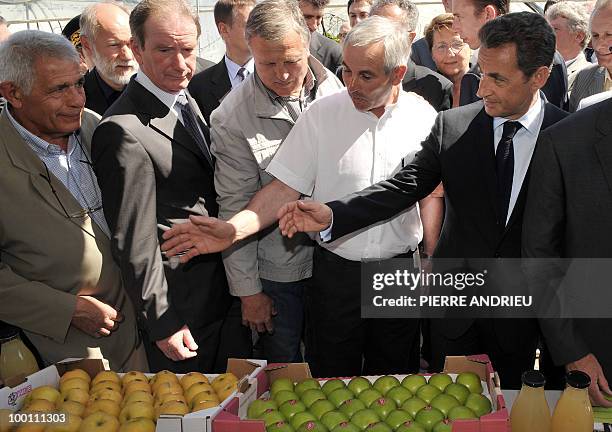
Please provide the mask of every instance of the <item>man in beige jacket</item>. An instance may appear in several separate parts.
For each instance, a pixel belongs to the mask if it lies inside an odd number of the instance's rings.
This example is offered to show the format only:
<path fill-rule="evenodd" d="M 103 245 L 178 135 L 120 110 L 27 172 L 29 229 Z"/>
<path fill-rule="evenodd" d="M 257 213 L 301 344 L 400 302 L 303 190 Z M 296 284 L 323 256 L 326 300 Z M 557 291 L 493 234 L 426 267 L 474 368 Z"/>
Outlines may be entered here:
<path fill-rule="evenodd" d="M 90 139 L 99 118 L 93 113 L 83 111 L 85 100 L 78 54 L 70 42 L 58 35 L 37 31 L 23 31 L 14 34 L 0 46 L 0 92 L 9 103 L 0 116 L 0 299 L 0 319 L 23 329 L 47 364 L 69 357 L 105 357 L 113 370 L 147 370 L 147 364 L 139 338 L 132 303 L 124 291 L 120 273 L 111 256 L 109 236 L 97 183 L 90 162 Z"/>

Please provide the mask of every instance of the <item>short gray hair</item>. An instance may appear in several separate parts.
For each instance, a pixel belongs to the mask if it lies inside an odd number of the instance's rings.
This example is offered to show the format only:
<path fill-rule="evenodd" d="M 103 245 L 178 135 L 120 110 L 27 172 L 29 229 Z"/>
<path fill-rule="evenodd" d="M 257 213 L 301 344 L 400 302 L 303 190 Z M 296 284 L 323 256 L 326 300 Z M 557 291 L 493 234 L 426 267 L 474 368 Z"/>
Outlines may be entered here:
<path fill-rule="evenodd" d="M 14 33 L 4 42 L 0 46 L 0 82 L 7 81 L 13 83 L 27 94 L 31 93 L 36 76 L 34 67 L 37 60 L 47 57 L 59 60 L 71 61 L 80 65 L 80 57 L 73 44 L 61 35 L 35 30 L 25 30 Z"/>
<path fill-rule="evenodd" d="M 410 55 L 411 39 L 403 24 L 397 22 L 381 16 L 371 16 L 358 24 L 348 33 L 343 43 L 343 48 L 350 46 L 366 46 L 377 43 L 382 42 L 384 47 L 384 58 L 383 60 L 384 70 L 387 75 L 399 66 L 406 65 Z"/>
<path fill-rule="evenodd" d="M 589 30 L 591 30 L 592 21 L 596 14 L 600 12 L 600 10 L 612 7 L 612 0 L 598 0 L 595 5 L 591 14 L 589 22 Z"/>
<path fill-rule="evenodd" d="M 104 4 L 114 5 L 123 11 L 129 16 L 130 12 L 129 8 L 122 2 L 114 0 L 105 0 L 98 3 L 93 4 L 85 8 L 81 13 L 79 22 L 80 32 L 81 36 L 85 36 L 90 39 L 94 39 L 97 31 L 100 25 L 97 16 L 97 9 L 99 5 Z"/>
<path fill-rule="evenodd" d="M 279 41 L 292 31 L 294 31 L 300 35 L 306 47 L 308 47 L 310 40 L 310 33 L 298 4 L 297 0 L 263 0 L 254 7 L 248 18 L 245 31 L 247 43 L 252 37 L 257 36 L 267 41 Z"/>
<path fill-rule="evenodd" d="M 572 33 L 577 33 L 582 32 L 585 36 L 585 37 L 581 44 L 583 48 L 585 48 L 590 38 L 589 27 L 589 15 L 585 5 L 576 1 L 562 1 L 549 7 L 546 12 L 546 18 L 550 21 L 559 18 L 564 18 L 567 20 L 568 30 Z"/>
<path fill-rule="evenodd" d="M 379 15 L 379 11 L 386 6 L 398 6 L 403 12 L 403 20 L 409 31 L 415 31 L 417 27 L 419 18 L 419 12 L 416 4 L 408 0 L 378 0 L 373 3 L 370 11 L 370 15 Z"/>
<path fill-rule="evenodd" d="M 148 18 L 154 15 L 175 14 L 192 19 L 196 26 L 198 39 L 201 33 L 201 27 L 199 17 L 195 12 L 189 3 L 185 0 L 143 0 L 136 5 L 130 14 L 130 28 L 132 36 L 138 45 L 143 49 L 145 44 L 145 24 Z"/>

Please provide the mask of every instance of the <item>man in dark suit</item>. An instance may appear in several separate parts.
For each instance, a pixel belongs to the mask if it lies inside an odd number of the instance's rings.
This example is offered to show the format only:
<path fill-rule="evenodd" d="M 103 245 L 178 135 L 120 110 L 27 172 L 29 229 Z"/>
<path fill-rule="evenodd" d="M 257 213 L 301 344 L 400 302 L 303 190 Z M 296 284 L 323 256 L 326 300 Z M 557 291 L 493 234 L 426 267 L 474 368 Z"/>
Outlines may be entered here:
<path fill-rule="evenodd" d="M 206 123 L 210 125 L 210 114 L 218 107 L 225 96 L 232 88 L 240 85 L 245 78 L 254 71 L 254 63 L 245 36 L 245 25 L 250 12 L 255 4 L 255 0 L 218 0 L 214 8 L 214 17 L 218 31 L 226 46 L 226 53 L 222 60 L 202 73 L 196 74 L 190 83 L 188 88 L 203 114 Z"/>
<path fill-rule="evenodd" d="M 444 225 L 434 256 L 444 258 L 469 258 L 520 257 L 524 202 L 528 185 L 526 176 L 539 131 L 563 118 L 567 114 L 540 98 L 540 91 L 549 75 L 548 65 L 554 56 L 555 40 L 553 32 L 540 15 L 524 12 L 509 14 L 486 23 L 479 33 L 482 43 L 479 58 L 483 71 L 479 93 L 484 101 L 440 113 L 429 137 L 422 143 L 423 147 L 412 162 L 391 179 L 325 205 L 314 202 L 298 201 L 287 205 L 281 212 L 280 230 L 291 236 L 298 231 L 321 231 L 329 227 L 333 216 L 330 241 L 381 220 L 385 220 L 410 206 L 430 193 L 442 180 L 445 190 L 446 212 Z M 485 353 L 489 355 L 506 388 L 520 388 L 522 371 L 533 368 L 538 337 L 538 323 L 532 319 L 496 320 L 445 319 L 431 321 L 432 351 L 431 370 L 442 370 L 445 355 Z"/>
<path fill-rule="evenodd" d="M 612 235 L 612 196 L 611 192 L 612 148 L 612 100 L 607 100 L 576 113 L 547 130 L 540 136 L 537 150 L 534 156 L 530 187 L 527 199 L 523 232 L 523 253 L 527 258 L 547 258 L 546 263 L 553 258 L 612 258 L 612 247 L 609 240 Z M 541 328 L 554 362 L 569 370 L 578 369 L 588 373 L 592 379 L 589 393 L 594 404 L 611 407 L 612 402 L 604 399 L 602 393 L 611 394 L 608 383 L 612 375 L 612 352 L 608 330 L 611 323 L 609 319 L 541 319 Z M 532 271 L 541 272 L 542 260 L 532 260 Z M 546 278 L 547 283 L 553 279 Z"/>
<path fill-rule="evenodd" d="M 453 0 L 451 6 L 454 17 L 453 28 L 469 46 L 473 50 L 479 50 L 480 42 L 477 36 L 480 28 L 487 22 L 509 12 L 509 0 Z M 556 51 L 552 63 L 552 69 L 548 80 L 542 90 L 549 102 L 560 108 L 564 108 L 567 100 L 567 70 L 563 59 Z M 467 105 L 480 99 L 477 94 L 479 82 L 482 75 L 479 65 L 474 65 L 464 76 L 461 83 L 460 105 Z"/>
<path fill-rule="evenodd" d="M 195 69 L 195 49 L 200 31 L 198 17 L 184 0 L 161 1 L 145 0 L 136 6 L 130 16 L 130 26 L 134 37 L 131 45 L 141 69 L 106 115 L 94 134 L 92 155 L 111 236 L 113 256 L 120 265 L 126 286 L 141 313 L 145 316 L 144 328 L 145 346 L 152 370 L 169 369 L 178 372 L 197 371 L 224 371 L 228 357 L 250 355 L 250 333 L 240 322 L 239 304 L 233 309 L 220 254 L 205 255 L 185 266 L 165 258 L 160 251 L 159 242 L 162 232 L 175 222 L 193 215 L 216 215 L 218 210 L 213 182 L 214 164 L 209 148 L 209 133 L 196 104 L 185 90 Z"/>
<path fill-rule="evenodd" d="M 403 79 L 402 85 L 405 92 L 413 92 L 419 95 L 429 102 L 437 112 L 451 108 L 452 82 L 445 77 L 423 66 L 417 65 L 410 59 L 407 65 L 407 71 Z M 418 22 L 419 13 L 416 5 L 408 0 L 379 0 L 373 4 L 371 11 L 371 15 L 377 15 L 403 22 L 407 26 L 412 39 L 416 36 L 415 28 Z"/>
<path fill-rule="evenodd" d="M 114 103 L 138 68 L 130 46 L 131 31 L 129 25 L 129 10 L 120 3 L 96 3 L 84 9 L 80 16 L 80 39 L 86 58 L 90 58 L 95 66 L 85 76 L 84 86 L 86 98 L 86 107 L 101 115 Z"/>
<path fill-rule="evenodd" d="M 329 71 L 336 72 L 342 63 L 342 50 L 339 44 L 323 35 L 317 31 L 322 21 L 325 8 L 328 4 L 330 0 L 300 0 L 299 5 L 308 27 L 311 33 L 310 44 L 310 53 L 326 67 Z"/>

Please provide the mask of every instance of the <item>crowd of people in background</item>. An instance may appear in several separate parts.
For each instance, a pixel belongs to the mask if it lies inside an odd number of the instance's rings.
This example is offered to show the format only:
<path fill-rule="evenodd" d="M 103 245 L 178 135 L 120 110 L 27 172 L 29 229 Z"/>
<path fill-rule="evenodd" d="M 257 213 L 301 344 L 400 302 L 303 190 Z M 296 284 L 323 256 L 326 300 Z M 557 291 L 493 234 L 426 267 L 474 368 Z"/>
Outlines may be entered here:
<path fill-rule="evenodd" d="M 321 377 L 442 370 L 446 355 L 488 354 L 505 388 L 520 388 L 522 372 L 533 368 L 538 347 L 540 366 L 551 387 L 561 386 L 564 370 L 581 369 L 591 376 L 590 396 L 595 404 L 612 407 L 607 378 L 612 378 L 612 350 L 603 331 L 609 320 L 535 319 L 366 319 L 361 316 L 361 262 L 403 258 L 417 267 L 429 258 L 611 258 L 612 212 L 612 0 L 548 2 L 544 13 L 510 12 L 508 0 L 442 0 L 445 11 L 426 24 L 423 38 L 416 39 L 420 11 L 411 0 L 349 0 L 338 43 L 318 32 L 329 0 L 218 0 L 214 7 L 214 21 L 226 50 L 217 64 L 196 56 L 201 21 L 186 0 L 143 0 L 130 10 L 121 2 L 110 0 L 90 5 L 65 26 L 61 35 L 34 30 L 14 32 L 0 16 L 0 265 L 1 321 L 21 328 L 46 365 L 68 357 L 105 357 L 113 370 L 223 372 L 229 357 L 263 358 L 271 362 L 309 362 L 313 375 Z"/>

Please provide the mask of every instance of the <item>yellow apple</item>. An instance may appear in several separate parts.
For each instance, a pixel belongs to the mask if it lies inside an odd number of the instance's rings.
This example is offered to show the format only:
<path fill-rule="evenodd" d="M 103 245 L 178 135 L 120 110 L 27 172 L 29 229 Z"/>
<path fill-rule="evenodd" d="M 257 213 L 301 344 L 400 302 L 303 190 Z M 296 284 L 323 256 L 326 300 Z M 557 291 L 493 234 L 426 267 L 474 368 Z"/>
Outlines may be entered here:
<path fill-rule="evenodd" d="M 169 401 L 157 408 L 155 413 L 157 418 L 163 414 L 174 415 L 184 415 L 189 413 L 189 409 L 187 405 L 180 401 Z"/>
<path fill-rule="evenodd" d="M 111 389 L 104 389 L 90 395 L 89 399 L 89 403 L 99 400 L 104 400 L 102 399 L 111 400 L 115 402 L 119 404 L 122 400 L 122 396 L 121 393 Z"/>
<path fill-rule="evenodd" d="M 190 372 L 183 375 L 180 380 L 182 387 L 186 390 L 192 385 L 196 383 L 209 383 L 208 378 L 203 374 L 199 372 Z"/>
<path fill-rule="evenodd" d="M 91 382 L 91 378 L 89 374 L 85 371 L 82 369 L 76 369 L 65 372 L 60 378 L 60 384 L 69 379 L 78 378 L 79 378 L 89 383 Z"/>
<path fill-rule="evenodd" d="M 218 406 L 220 404 L 216 401 L 210 400 L 204 400 L 193 405 L 192 408 L 191 412 L 194 412 L 205 409 Z"/>
<path fill-rule="evenodd" d="M 28 412 L 53 412 L 56 408 L 56 404 L 45 399 L 34 399 L 21 411 Z"/>
<path fill-rule="evenodd" d="M 84 415 L 86 417 L 98 411 L 102 411 L 106 413 L 115 417 L 119 416 L 121 409 L 118 403 L 114 401 L 106 399 L 102 399 L 93 402 L 87 406 L 85 410 Z"/>
<path fill-rule="evenodd" d="M 84 413 L 86 406 L 80 403 L 69 400 L 65 400 L 58 408 L 61 412 L 65 412 L 77 416 L 82 417 Z"/>
<path fill-rule="evenodd" d="M 120 383 L 118 383 L 111 381 L 102 381 L 92 385 L 92 386 L 90 390 L 90 394 L 92 394 L 104 389 L 110 389 L 120 393 L 122 392 L 122 388 Z"/>
<path fill-rule="evenodd" d="M 224 387 L 216 389 L 216 392 L 218 396 L 220 401 L 223 401 L 228 397 L 236 390 L 237 390 L 237 382 L 228 382 Z"/>
<path fill-rule="evenodd" d="M 197 383 L 193 385 L 185 392 L 185 397 L 190 404 L 194 396 L 202 392 L 207 391 L 213 394 L 215 393 L 212 387 L 208 384 L 201 383 Z"/>
<path fill-rule="evenodd" d="M 119 384 L 121 383 L 121 380 L 119 376 L 113 371 L 100 371 L 94 378 L 91 382 L 92 386 L 100 382 L 107 381 L 112 381 Z"/>
<path fill-rule="evenodd" d="M 122 378 L 123 387 L 124 386 L 135 380 L 139 381 L 143 381 L 148 383 L 148 379 L 144 373 L 137 371 L 132 371 L 125 373 Z"/>
<path fill-rule="evenodd" d="M 134 418 L 122 424 L 118 432 L 154 432 L 156 427 L 154 422 L 150 419 L 146 418 Z"/>
<path fill-rule="evenodd" d="M 183 395 L 183 388 L 178 383 L 166 382 L 159 385 L 154 393 L 155 397 L 159 397 L 165 394 L 178 394 Z"/>
<path fill-rule="evenodd" d="M 123 399 L 122 404 L 124 406 L 132 402 L 146 402 L 152 404 L 154 403 L 154 397 L 149 393 L 140 391 L 136 391 L 128 395 Z"/>
<path fill-rule="evenodd" d="M 71 389 L 76 388 L 89 392 L 89 387 L 90 387 L 88 382 L 80 378 L 70 378 L 61 382 L 59 387 L 60 393 L 64 393 Z"/>
<path fill-rule="evenodd" d="M 191 406 L 192 410 L 194 409 L 195 405 L 204 402 L 213 402 L 217 405 L 221 402 L 215 393 L 211 393 L 207 391 L 206 391 L 199 393 L 192 398 L 189 404 Z"/>
<path fill-rule="evenodd" d="M 15 413 L 11 410 L 9 409 L 0 409 L 0 432 L 8 432 L 11 430 L 12 426 L 10 423 L 10 414 L 11 414 Z"/>
<path fill-rule="evenodd" d="M 56 423 L 50 424 L 45 427 L 44 432 L 78 432 L 82 421 L 81 417 L 74 415 L 66 414 L 66 421 L 61 423 Z"/>
<path fill-rule="evenodd" d="M 214 389 L 218 392 L 217 388 L 218 389 L 222 389 L 226 388 L 228 383 L 236 383 L 238 380 L 236 376 L 233 373 L 229 372 L 220 375 L 213 379 L 212 383 L 211 384 Z"/>
<path fill-rule="evenodd" d="M 154 394 L 155 393 L 159 390 L 158 389 L 162 387 L 171 385 L 180 387 L 182 389 L 178 380 L 175 376 L 163 375 L 157 380 L 153 382 L 151 382 L 151 388 Z"/>
<path fill-rule="evenodd" d="M 120 423 L 124 423 L 129 420 L 141 417 L 146 418 L 153 420 L 155 417 L 155 412 L 153 407 L 151 404 L 144 402 L 133 402 L 123 408 L 120 413 L 119 417 Z"/>
<path fill-rule="evenodd" d="M 152 384 L 157 381 L 161 379 L 163 380 L 168 378 L 169 377 L 174 377 L 178 382 L 178 377 L 177 379 L 176 374 L 168 370 L 163 370 L 158 372 L 157 372 L 150 380 Z"/>
<path fill-rule="evenodd" d="M 120 425 L 118 419 L 102 411 L 98 411 L 90 415 L 83 419 L 81 423 L 80 432 L 118 432 Z"/>
<path fill-rule="evenodd" d="M 14 430 L 17 432 L 44 432 L 44 428 L 45 426 L 41 423 L 22 423 Z"/>
<path fill-rule="evenodd" d="M 89 398 L 89 393 L 86 391 L 78 388 L 74 388 L 62 393 L 61 396 L 57 403 L 58 409 L 64 401 L 74 401 L 85 405 Z"/>
<path fill-rule="evenodd" d="M 56 389 L 50 386 L 42 386 L 32 390 L 30 394 L 30 400 L 42 399 L 47 400 L 55 404 L 60 397 L 60 392 Z"/>
<path fill-rule="evenodd" d="M 125 384 L 125 382 L 123 386 L 124 390 L 124 395 L 128 395 L 136 391 L 143 391 L 151 393 L 151 388 L 148 382 L 149 381 L 133 380 Z"/>

